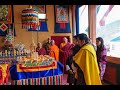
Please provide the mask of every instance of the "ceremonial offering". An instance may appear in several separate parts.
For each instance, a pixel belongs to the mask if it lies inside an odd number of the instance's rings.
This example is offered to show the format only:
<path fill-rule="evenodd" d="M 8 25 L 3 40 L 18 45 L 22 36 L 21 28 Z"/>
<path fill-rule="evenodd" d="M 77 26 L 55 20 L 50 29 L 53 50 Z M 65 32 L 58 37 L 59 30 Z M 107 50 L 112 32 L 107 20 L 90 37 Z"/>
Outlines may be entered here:
<path fill-rule="evenodd" d="M 46 66 L 50 65 L 55 61 L 54 58 L 51 57 L 47 55 L 43 55 L 37 56 L 38 55 L 34 53 L 34 55 L 33 53 L 31 57 L 24 57 L 20 58 L 19 63 L 26 67 L 37 66 Z"/>

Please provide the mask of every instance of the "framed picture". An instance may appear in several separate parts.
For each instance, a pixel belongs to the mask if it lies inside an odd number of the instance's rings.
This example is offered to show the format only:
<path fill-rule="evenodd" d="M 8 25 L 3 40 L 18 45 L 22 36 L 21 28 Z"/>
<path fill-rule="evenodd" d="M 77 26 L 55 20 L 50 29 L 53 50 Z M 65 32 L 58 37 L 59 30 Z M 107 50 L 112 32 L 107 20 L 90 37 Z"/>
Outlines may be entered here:
<path fill-rule="evenodd" d="M 7 24 L 12 24 L 12 9 L 11 5 L 0 5 L 0 24 L 4 23 Z"/>
<path fill-rule="evenodd" d="M 32 5 L 33 8 L 39 13 L 45 14 L 46 12 L 46 5 Z"/>
<path fill-rule="evenodd" d="M 69 18 L 68 13 L 69 8 L 65 8 L 61 6 L 57 5 L 55 5 L 56 18 L 56 23 L 63 23 L 61 22 L 66 23 L 68 23 L 68 16 Z"/>

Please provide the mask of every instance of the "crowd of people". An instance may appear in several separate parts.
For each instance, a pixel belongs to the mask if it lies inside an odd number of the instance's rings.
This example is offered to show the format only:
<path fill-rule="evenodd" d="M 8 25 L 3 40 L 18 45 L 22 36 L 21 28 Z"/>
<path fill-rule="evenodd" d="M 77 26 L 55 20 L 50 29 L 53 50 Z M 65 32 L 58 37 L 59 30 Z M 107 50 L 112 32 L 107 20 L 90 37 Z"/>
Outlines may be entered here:
<path fill-rule="evenodd" d="M 37 44 L 36 53 L 37 51 L 39 55 L 46 55 L 46 54 L 50 55 L 50 56 L 55 58 L 56 61 L 60 61 L 64 66 L 63 72 L 64 74 L 68 74 L 67 83 L 68 81 L 69 85 L 102 85 L 103 78 L 104 72 L 105 74 L 106 65 L 107 61 L 106 56 L 107 53 L 106 48 L 104 44 L 104 40 L 100 37 L 96 38 L 96 45 L 91 42 L 91 40 L 86 34 L 82 33 L 75 36 L 73 36 L 73 43 L 71 44 L 66 37 L 63 38 L 63 42 L 59 45 L 61 46 L 59 48 L 55 43 L 55 41 L 48 38 L 48 42 L 44 45 L 43 46 L 40 42 Z"/>

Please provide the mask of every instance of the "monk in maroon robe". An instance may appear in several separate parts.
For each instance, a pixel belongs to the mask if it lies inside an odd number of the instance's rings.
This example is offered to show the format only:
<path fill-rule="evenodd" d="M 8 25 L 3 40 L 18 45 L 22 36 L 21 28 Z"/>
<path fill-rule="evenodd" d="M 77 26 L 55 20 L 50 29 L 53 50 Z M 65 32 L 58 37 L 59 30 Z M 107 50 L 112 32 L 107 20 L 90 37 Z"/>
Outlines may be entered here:
<path fill-rule="evenodd" d="M 65 37 L 64 36 L 63 41 L 60 45 L 60 60 L 59 60 L 64 66 L 64 73 L 67 73 L 66 68 L 65 69 L 67 59 L 71 54 L 71 49 L 73 45 L 69 43 L 67 38 Z"/>
<path fill-rule="evenodd" d="M 36 52 L 38 52 L 38 55 L 46 55 L 47 54 L 45 48 L 43 48 L 41 43 L 38 43 L 37 45 Z"/>

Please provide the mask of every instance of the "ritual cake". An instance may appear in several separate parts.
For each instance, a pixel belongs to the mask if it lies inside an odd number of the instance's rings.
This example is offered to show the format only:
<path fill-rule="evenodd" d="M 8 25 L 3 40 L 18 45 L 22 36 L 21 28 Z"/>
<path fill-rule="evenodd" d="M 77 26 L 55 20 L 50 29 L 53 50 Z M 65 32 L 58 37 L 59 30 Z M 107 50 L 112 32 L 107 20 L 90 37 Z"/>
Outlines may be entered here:
<path fill-rule="evenodd" d="M 39 55 L 37 59 L 32 57 L 22 57 L 20 61 L 19 60 L 19 64 L 23 64 L 22 65 L 27 67 L 36 66 L 48 66 L 52 64 L 54 64 L 52 63 L 56 60 L 48 55 L 40 55 L 40 57 Z"/>

